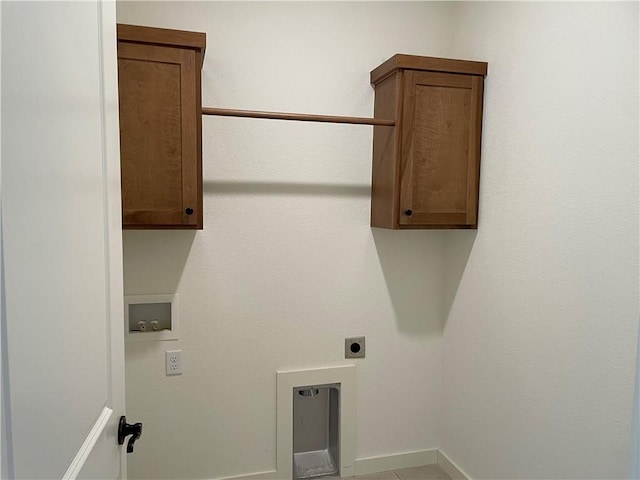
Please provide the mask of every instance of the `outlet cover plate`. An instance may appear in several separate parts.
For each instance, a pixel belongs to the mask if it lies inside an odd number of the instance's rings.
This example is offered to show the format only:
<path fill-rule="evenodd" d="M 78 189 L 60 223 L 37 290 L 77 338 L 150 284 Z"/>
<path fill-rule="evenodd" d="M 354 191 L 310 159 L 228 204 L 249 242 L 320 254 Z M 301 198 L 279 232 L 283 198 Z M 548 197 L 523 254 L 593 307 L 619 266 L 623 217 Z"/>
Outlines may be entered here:
<path fill-rule="evenodd" d="M 358 337 L 351 337 L 345 338 L 345 358 L 365 358 L 365 338 L 363 335 Z"/>
<path fill-rule="evenodd" d="M 165 360 L 166 376 L 178 375 L 182 375 L 182 350 L 174 350 L 170 351 L 165 351 Z"/>

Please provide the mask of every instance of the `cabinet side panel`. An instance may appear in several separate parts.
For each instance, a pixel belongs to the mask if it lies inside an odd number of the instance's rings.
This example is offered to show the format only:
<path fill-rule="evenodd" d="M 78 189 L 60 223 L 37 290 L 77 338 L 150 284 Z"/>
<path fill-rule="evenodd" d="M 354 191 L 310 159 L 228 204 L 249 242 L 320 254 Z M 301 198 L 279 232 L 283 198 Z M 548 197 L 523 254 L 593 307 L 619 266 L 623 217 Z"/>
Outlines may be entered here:
<path fill-rule="evenodd" d="M 371 227 L 397 228 L 397 223 L 395 219 L 397 203 L 395 193 L 397 181 L 397 173 L 396 160 L 397 148 L 396 143 L 398 127 L 382 126 L 374 126 L 373 141 L 372 187 L 371 202 Z M 374 117 L 388 119 L 396 118 L 398 103 L 398 75 L 393 75 L 375 85 L 375 92 Z"/>
<path fill-rule="evenodd" d="M 195 79 L 200 72 L 200 68 L 196 61 L 196 52 L 187 49 L 181 51 L 183 58 L 181 77 L 182 147 L 182 192 L 183 224 L 197 227 L 201 209 L 199 205 L 199 175 L 200 145 L 198 131 L 200 116 L 196 113 L 202 108 L 198 104 L 198 90 Z"/>
<path fill-rule="evenodd" d="M 480 167 L 482 130 L 483 104 L 484 78 L 480 76 L 474 76 L 472 84 L 472 100 L 470 118 L 471 128 L 469 138 L 469 160 L 468 173 L 467 196 L 467 224 L 472 225 L 473 228 L 477 228 L 478 216 Z"/>
<path fill-rule="evenodd" d="M 197 217 L 197 229 L 203 229 L 203 188 L 202 157 L 202 115 L 201 80 L 203 60 L 203 52 L 197 50 L 196 54 L 195 73 L 195 82 L 196 104 L 195 109 L 196 124 L 197 158 L 196 162 L 197 178 L 196 182 L 197 200 L 197 207 L 196 211 Z"/>

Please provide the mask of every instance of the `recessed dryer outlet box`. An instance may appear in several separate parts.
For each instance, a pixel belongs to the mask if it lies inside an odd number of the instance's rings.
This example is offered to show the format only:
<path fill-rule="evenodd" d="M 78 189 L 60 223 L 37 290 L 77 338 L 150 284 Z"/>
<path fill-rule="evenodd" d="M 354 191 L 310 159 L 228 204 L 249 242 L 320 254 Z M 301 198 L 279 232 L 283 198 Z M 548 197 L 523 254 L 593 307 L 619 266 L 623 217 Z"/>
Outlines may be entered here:
<path fill-rule="evenodd" d="M 340 438 L 340 385 L 336 384 L 299 387 L 293 388 L 293 480 L 303 480 L 328 475 L 334 476 L 338 474 L 340 462 L 339 442 Z"/>
<path fill-rule="evenodd" d="M 147 295 L 125 296 L 125 334 L 127 342 L 177 340 L 178 336 L 178 294 L 169 295 Z"/>
<path fill-rule="evenodd" d="M 356 368 L 354 365 L 305 370 L 277 372 L 276 471 L 272 478 L 283 479 L 303 478 L 295 473 L 296 467 L 311 466 L 303 460 L 309 460 L 313 463 L 320 459 L 319 467 L 323 467 L 319 474 L 329 473 L 331 460 L 335 463 L 338 471 L 336 477 L 350 477 L 356 474 L 355 469 Z M 305 458 L 297 458 L 304 461 L 295 465 L 295 455 L 301 452 Z M 311 428 L 306 434 L 296 436 L 296 430 Z M 331 457 L 328 462 L 323 462 L 326 458 L 323 453 L 327 447 Z M 296 400 L 308 408 L 296 409 Z M 314 478 L 313 474 L 307 478 Z M 321 442 L 315 443 L 319 438 Z M 319 404 L 314 400 L 320 400 Z"/>
<path fill-rule="evenodd" d="M 360 337 L 353 337 L 345 338 L 345 358 L 365 358 L 365 336 Z"/>

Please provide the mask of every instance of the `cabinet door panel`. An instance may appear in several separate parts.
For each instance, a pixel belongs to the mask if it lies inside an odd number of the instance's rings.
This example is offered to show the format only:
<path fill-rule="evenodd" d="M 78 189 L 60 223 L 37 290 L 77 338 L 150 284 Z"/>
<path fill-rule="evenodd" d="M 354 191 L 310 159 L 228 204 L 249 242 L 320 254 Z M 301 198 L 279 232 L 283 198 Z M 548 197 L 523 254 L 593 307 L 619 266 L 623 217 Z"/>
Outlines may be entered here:
<path fill-rule="evenodd" d="M 125 227 L 196 225 L 198 214 L 186 215 L 186 208 L 198 209 L 196 184 L 198 184 L 196 162 L 198 148 L 195 122 L 193 113 L 196 109 L 196 86 L 193 80 L 195 71 L 195 52 L 187 49 L 119 42 L 118 51 L 123 211 L 123 223 Z"/>
<path fill-rule="evenodd" d="M 406 227 L 429 226 L 475 226 L 477 214 L 477 194 L 480 136 L 478 132 L 482 97 L 481 78 L 469 75 L 408 71 L 405 74 L 405 94 L 404 101 L 400 207 L 399 224 Z"/>

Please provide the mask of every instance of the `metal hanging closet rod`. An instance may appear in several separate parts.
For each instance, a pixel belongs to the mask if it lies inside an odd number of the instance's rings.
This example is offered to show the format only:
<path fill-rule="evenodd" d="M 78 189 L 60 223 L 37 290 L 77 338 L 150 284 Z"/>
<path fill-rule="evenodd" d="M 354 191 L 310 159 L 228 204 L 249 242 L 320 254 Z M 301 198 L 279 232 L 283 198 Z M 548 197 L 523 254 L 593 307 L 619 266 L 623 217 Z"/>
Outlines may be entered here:
<path fill-rule="evenodd" d="M 366 117 L 356 117 L 321 115 L 311 114 L 289 113 L 243 110 L 204 107 L 203 107 L 202 108 L 202 114 L 206 115 L 269 119 L 284 120 L 320 122 L 352 124 L 358 124 L 384 126 L 395 126 L 395 120 L 370 118 Z"/>

